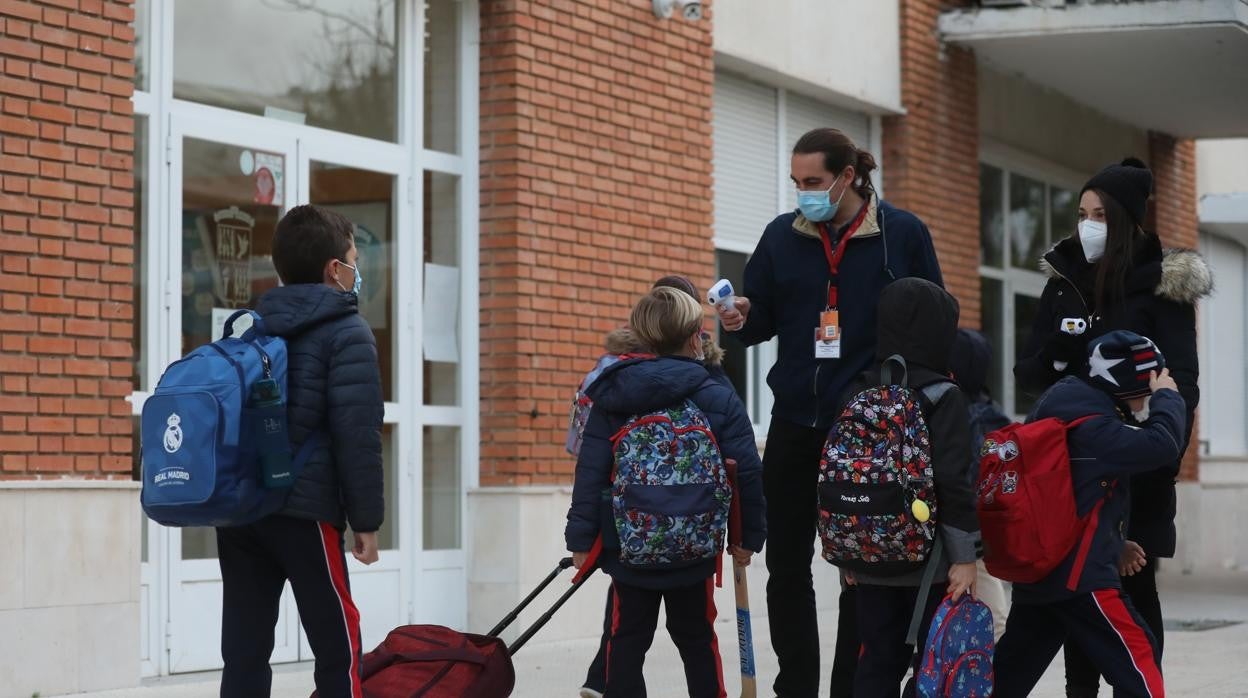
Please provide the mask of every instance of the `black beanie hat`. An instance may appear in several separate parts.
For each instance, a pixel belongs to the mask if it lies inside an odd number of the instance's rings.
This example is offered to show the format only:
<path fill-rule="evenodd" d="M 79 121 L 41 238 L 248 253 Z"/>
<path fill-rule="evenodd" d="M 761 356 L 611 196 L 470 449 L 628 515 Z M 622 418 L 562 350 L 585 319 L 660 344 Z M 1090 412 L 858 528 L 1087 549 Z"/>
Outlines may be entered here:
<path fill-rule="evenodd" d="M 1091 178 L 1083 187 L 1080 194 L 1092 189 L 1103 191 L 1125 208 L 1138 226 L 1143 226 L 1146 212 L 1146 203 L 1153 187 L 1153 176 L 1145 163 L 1135 157 L 1128 157 L 1120 163 L 1107 166 Z"/>
<path fill-rule="evenodd" d="M 1151 340 L 1129 331 L 1119 330 L 1111 332 L 1093 340 L 1088 363 L 1089 370 L 1088 379 L 1092 384 L 1117 398 L 1127 399 L 1151 394 L 1150 372 L 1161 372 L 1166 366 L 1164 356 Z"/>

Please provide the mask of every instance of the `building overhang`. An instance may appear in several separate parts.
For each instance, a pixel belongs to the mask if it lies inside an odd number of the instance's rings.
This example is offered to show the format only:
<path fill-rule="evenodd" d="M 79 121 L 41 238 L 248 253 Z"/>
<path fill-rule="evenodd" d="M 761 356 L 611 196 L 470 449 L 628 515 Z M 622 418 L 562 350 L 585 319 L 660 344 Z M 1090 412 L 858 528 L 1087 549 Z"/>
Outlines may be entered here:
<path fill-rule="evenodd" d="M 980 60 L 1062 93 L 1117 120 L 1136 127 L 1191 138 L 1248 137 L 1248 3 L 1243 0 L 1138 0 L 1130 2 L 1082 3 L 1053 7 L 1027 6 L 946 11 L 938 20 L 941 40 L 975 50 Z"/>
<path fill-rule="evenodd" d="M 1202 231 L 1226 237 L 1248 246 L 1248 193 L 1234 193 L 1232 194 L 1209 194 L 1202 196 L 1199 202 L 1199 226 Z"/>

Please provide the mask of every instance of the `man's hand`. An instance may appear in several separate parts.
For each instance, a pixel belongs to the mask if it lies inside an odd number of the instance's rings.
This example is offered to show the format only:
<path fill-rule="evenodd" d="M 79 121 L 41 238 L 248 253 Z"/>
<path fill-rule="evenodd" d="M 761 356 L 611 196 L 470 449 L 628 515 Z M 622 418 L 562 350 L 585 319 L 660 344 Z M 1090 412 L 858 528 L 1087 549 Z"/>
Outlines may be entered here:
<path fill-rule="evenodd" d="M 1140 545 L 1133 541 L 1127 540 L 1119 557 L 1118 569 L 1121 576 L 1131 576 L 1141 571 L 1147 565 L 1147 559 L 1145 553 Z"/>
<path fill-rule="evenodd" d="M 375 532 L 364 533 L 354 532 L 354 546 L 352 552 L 353 556 L 360 562 L 366 565 L 371 565 L 379 560 L 379 555 L 377 533 Z"/>
<path fill-rule="evenodd" d="M 572 557 L 573 565 L 577 570 L 581 569 L 588 559 L 589 553 L 587 552 L 573 552 Z"/>
<path fill-rule="evenodd" d="M 739 331 L 744 325 L 748 317 L 750 306 L 750 302 L 748 298 L 741 296 L 737 296 L 734 300 L 734 307 L 726 310 L 720 306 L 716 306 L 720 321 L 725 330 L 729 332 Z"/>
<path fill-rule="evenodd" d="M 1178 392 L 1178 386 L 1171 376 L 1168 368 L 1164 368 L 1160 374 L 1155 372 L 1150 372 L 1150 388 L 1152 393 L 1156 393 L 1161 390 L 1166 389 Z"/>
<path fill-rule="evenodd" d="M 976 590 L 977 569 L 976 563 L 951 564 L 948 575 L 948 587 L 947 592 L 955 602 L 964 593 L 968 593 L 974 598 Z"/>
<path fill-rule="evenodd" d="M 734 545 L 730 545 L 727 550 L 733 558 L 736 566 L 741 567 L 749 566 L 754 552 L 742 547 Z"/>

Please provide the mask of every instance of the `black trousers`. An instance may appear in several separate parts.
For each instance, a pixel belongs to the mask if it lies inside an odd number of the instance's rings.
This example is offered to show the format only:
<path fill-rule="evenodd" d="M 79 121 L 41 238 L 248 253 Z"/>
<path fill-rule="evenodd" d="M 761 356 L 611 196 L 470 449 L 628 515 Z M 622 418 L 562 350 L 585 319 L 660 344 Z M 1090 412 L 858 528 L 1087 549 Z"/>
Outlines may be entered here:
<path fill-rule="evenodd" d="M 994 694 L 998 698 L 1023 698 L 1029 695 L 1065 641 L 1075 645 L 1086 654 L 1114 688 L 1114 695 L 1144 698 L 1158 698 L 1164 694 L 1159 650 L 1149 630 L 1124 593 L 1113 588 L 1084 594 L 1062 602 L 1042 604 L 1014 604 L 1011 608 L 1004 635 L 996 648 L 994 660 L 995 687 Z"/>
<path fill-rule="evenodd" d="M 667 618 L 667 629 L 679 652 L 684 665 L 688 694 L 692 698 L 725 698 L 722 664 L 714 627 L 716 612 L 714 597 L 714 578 L 690 586 L 666 590 L 653 590 L 612 582 L 612 621 L 606 649 L 606 682 L 604 694 L 607 698 L 645 698 L 647 694 L 643 673 L 645 656 L 652 643 L 657 624 L 660 602 L 664 606 Z"/>
<path fill-rule="evenodd" d="M 919 587 L 892 587 L 869 585 L 858 585 L 856 591 L 858 630 L 861 636 L 862 648 L 854 676 L 853 698 L 898 698 L 901 693 L 901 685 L 908 668 L 913 666 L 917 672 L 922 655 L 905 641 L 913 617 L 919 593 Z M 933 585 L 925 604 L 918 635 L 920 644 L 926 640 L 932 619 L 945 594 L 946 585 L 942 583 Z"/>
<path fill-rule="evenodd" d="M 768 619 L 773 649 L 778 657 L 779 673 L 774 684 L 775 694 L 781 698 L 817 698 L 820 679 L 819 639 L 814 588 L 811 568 L 816 532 L 816 489 L 819 464 L 827 434 L 826 430 L 802 426 L 774 417 L 769 429 L 764 459 L 764 490 L 767 502 L 768 539 L 765 549 L 769 577 L 767 588 Z"/>
<path fill-rule="evenodd" d="M 1157 558 L 1148 557 L 1146 566 L 1137 574 L 1122 578 L 1123 591 L 1154 637 L 1160 656 L 1164 647 L 1164 627 L 1156 580 Z M 1101 673 L 1091 658 L 1076 645 L 1068 642 L 1064 647 L 1067 695 L 1072 698 L 1090 698 L 1098 695 Z"/>
<path fill-rule="evenodd" d="M 611 634 L 612 621 L 614 613 L 614 604 L 615 594 L 613 589 L 609 589 L 607 594 L 606 607 L 604 617 L 603 630 L 598 650 L 587 672 L 587 676 L 582 684 L 583 687 L 589 688 L 601 693 L 605 691 L 606 683 L 606 653 Z"/>
<path fill-rule="evenodd" d="M 830 698 L 853 698 L 854 677 L 859 656 L 862 646 L 858 626 L 856 586 L 844 585 L 839 598 L 838 624 L 835 647 L 835 653 L 829 693 Z"/>
<path fill-rule="evenodd" d="M 249 526 L 216 529 L 224 592 L 221 649 L 224 662 L 220 698 L 265 698 L 270 695 L 272 672 L 269 664 L 282 591 L 287 580 L 291 583 L 303 627 L 316 658 L 314 676 L 320 698 L 362 698 L 361 675 L 361 645 L 359 613 L 351 598 L 341 531 L 326 523 L 273 515 Z"/>

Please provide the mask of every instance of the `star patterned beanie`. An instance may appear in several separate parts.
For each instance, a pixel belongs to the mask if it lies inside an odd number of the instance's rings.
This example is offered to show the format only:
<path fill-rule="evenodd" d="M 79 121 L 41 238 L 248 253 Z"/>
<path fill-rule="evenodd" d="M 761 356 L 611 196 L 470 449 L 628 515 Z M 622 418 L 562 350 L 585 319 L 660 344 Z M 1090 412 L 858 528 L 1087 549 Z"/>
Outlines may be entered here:
<path fill-rule="evenodd" d="M 1140 397 L 1150 394 L 1150 372 L 1161 372 L 1165 367 L 1165 360 L 1161 352 L 1150 339 L 1129 331 L 1117 330 L 1092 340 L 1088 364 L 1088 379 L 1092 384 L 1117 398 L 1124 399 Z"/>

